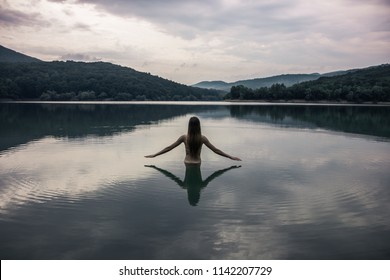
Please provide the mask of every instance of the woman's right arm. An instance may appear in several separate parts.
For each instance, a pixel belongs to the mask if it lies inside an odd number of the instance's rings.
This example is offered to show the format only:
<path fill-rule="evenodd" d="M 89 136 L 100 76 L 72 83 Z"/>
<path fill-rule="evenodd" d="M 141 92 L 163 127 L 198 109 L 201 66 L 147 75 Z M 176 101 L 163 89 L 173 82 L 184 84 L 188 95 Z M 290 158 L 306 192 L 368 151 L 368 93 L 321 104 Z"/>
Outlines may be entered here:
<path fill-rule="evenodd" d="M 215 153 L 221 156 L 223 156 L 233 160 L 240 161 L 241 161 L 241 159 L 237 157 L 232 156 L 228 154 L 217 148 L 213 145 L 211 143 L 207 138 L 208 137 L 202 136 L 202 140 L 205 145 Z"/>
<path fill-rule="evenodd" d="M 152 158 L 161 155 L 170 151 L 175 148 L 179 145 L 184 142 L 185 135 L 181 135 L 174 143 L 160 151 L 152 155 L 148 155 L 144 157 L 148 158 Z"/>

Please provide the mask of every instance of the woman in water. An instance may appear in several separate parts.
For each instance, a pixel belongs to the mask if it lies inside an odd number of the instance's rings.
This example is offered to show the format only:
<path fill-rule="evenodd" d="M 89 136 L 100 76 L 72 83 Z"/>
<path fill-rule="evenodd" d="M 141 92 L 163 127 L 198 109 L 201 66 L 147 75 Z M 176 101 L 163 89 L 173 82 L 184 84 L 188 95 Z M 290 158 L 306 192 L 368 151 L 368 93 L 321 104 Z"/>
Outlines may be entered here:
<path fill-rule="evenodd" d="M 202 144 L 204 144 L 210 149 L 217 154 L 237 161 L 241 161 L 241 158 L 231 156 L 222 151 L 211 144 L 209 140 L 201 134 L 200 120 L 196 117 L 191 117 L 189 121 L 188 127 L 188 131 L 187 135 L 183 135 L 178 138 L 174 143 L 160 151 L 155 154 L 144 156 L 148 158 L 152 158 L 161 155 L 170 151 L 175 148 L 183 142 L 185 146 L 186 155 L 184 160 L 185 164 L 201 164 L 201 158 L 200 156 L 201 152 Z"/>

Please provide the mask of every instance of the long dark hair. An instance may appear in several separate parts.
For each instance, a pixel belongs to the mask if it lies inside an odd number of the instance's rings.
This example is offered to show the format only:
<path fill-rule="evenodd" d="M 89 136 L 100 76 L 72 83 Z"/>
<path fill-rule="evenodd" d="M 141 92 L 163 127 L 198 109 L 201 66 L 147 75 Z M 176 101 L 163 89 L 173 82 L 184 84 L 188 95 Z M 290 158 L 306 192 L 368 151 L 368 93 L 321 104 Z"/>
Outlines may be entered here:
<path fill-rule="evenodd" d="M 199 150 L 202 144 L 202 139 L 200 121 L 197 117 L 191 117 L 189 121 L 188 127 L 187 140 L 189 151 L 191 156 L 196 156 L 196 154 Z"/>

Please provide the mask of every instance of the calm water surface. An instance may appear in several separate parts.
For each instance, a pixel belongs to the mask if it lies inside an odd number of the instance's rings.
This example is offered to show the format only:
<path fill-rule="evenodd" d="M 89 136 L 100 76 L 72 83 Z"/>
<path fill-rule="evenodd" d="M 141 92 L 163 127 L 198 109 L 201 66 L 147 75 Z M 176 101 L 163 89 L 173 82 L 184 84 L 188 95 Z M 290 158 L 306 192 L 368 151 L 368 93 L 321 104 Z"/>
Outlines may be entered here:
<path fill-rule="evenodd" d="M 0 104 L 0 259 L 390 259 L 390 107 L 338 106 L 232 105 L 144 104 Z M 228 153 L 243 158 L 241 163 L 217 156 L 204 146 L 202 154 L 203 163 L 200 168 L 186 168 L 183 163 L 184 147 L 180 146 L 171 152 L 153 159 L 145 159 L 144 155 L 156 152 L 170 144 L 186 132 L 188 119 L 195 114 L 200 118 L 203 132 L 213 144 Z"/>

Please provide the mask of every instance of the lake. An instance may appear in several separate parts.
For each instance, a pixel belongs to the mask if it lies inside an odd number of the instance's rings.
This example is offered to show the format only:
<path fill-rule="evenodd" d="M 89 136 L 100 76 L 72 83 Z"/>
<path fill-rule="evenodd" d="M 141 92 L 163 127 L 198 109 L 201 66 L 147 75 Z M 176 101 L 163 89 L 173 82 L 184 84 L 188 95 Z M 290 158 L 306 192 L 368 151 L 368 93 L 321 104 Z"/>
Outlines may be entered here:
<path fill-rule="evenodd" d="M 390 106 L 363 106 L 203 103 L 146 103 L 0 103 L 0 259 L 9 259 L 390 259 Z M 227 153 L 242 158 L 241 163 L 218 156 L 206 147 L 202 148 L 202 166 L 187 168 L 184 164 L 184 145 L 153 159 L 143 157 L 169 145 L 187 131 L 188 120 L 192 115 L 201 119 L 202 132 L 216 146 Z"/>

